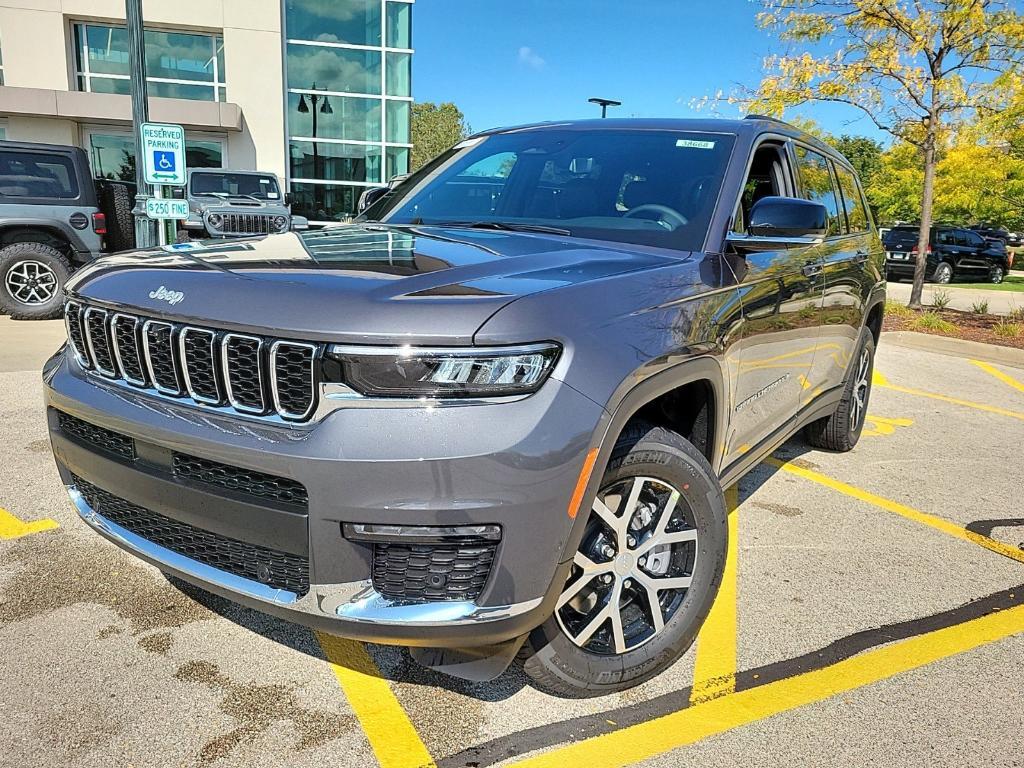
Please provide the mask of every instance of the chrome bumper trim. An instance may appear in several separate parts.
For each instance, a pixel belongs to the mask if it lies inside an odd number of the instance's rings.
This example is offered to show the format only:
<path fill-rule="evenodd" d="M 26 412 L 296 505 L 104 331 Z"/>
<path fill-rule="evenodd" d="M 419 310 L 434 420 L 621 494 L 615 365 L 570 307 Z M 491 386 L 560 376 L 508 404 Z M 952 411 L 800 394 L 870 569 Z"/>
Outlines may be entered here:
<path fill-rule="evenodd" d="M 339 584 L 323 585 L 311 584 L 309 593 L 301 598 L 291 591 L 273 588 L 197 561 L 155 544 L 118 525 L 94 510 L 73 483 L 66 486 L 72 504 L 81 518 L 96 531 L 122 548 L 147 560 L 163 564 L 198 581 L 301 613 L 334 615 L 342 623 L 346 621 L 366 625 L 390 626 L 447 627 L 503 620 L 526 613 L 536 608 L 543 602 L 542 598 L 505 606 L 482 606 L 466 601 L 421 602 L 393 600 L 378 593 L 369 580 Z"/>

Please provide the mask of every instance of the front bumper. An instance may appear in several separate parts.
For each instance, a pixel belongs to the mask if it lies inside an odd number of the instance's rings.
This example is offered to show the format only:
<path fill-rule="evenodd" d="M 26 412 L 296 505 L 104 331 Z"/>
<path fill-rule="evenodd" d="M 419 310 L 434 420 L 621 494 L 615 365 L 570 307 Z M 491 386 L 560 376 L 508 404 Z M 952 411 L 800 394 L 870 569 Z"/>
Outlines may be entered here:
<path fill-rule="evenodd" d="M 78 513 L 94 530 L 127 551 L 184 580 L 258 610 L 333 633 L 366 641 L 435 647 L 490 645 L 520 636 L 549 616 L 569 566 L 572 522 L 566 511 L 591 441 L 607 416 L 601 407 L 553 378 L 534 396 L 514 402 L 442 408 L 341 408 L 317 423 L 298 426 L 255 422 L 157 399 L 85 373 L 59 353 L 44 370 L 51 440 L 58 468 Z M 483 590 L 472 600 L 396 599 L 375 588 L 372 545 L 348 539 L 341 530 L 346 523 L 406 526 L 498 526 L 502 534 Z M 256 546 L 278 548 L 308 557 L 309 590 L 304 594 L 271 586 L 187 556 L 187 550 L 160 545 L 115 522 L 89 504 L 79 481 L 170 519 Z M 164 458 L 178 451 L 224 464 L 299 481 L 309 494 L 305 513 L 281 511 L 226 491 L 176 479 L 163 470 Z M 61 430 L 59 412 L 132 439 L 138 448 L 134 460 L 113 456 Z"/>

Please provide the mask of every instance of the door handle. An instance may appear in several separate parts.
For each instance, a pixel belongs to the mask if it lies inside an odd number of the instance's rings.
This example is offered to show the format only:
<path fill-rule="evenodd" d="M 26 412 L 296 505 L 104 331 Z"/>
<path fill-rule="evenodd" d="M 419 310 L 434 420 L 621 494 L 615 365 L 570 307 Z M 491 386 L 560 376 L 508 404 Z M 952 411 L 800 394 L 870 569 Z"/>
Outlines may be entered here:
<path fill-rule="evenodd" d="M 821 261 L 814 261 L 808 262 L 802 267 L 802 273 L 808 277 L 814 277 L 819 275 L 823 272 L 824 266 Z"/>

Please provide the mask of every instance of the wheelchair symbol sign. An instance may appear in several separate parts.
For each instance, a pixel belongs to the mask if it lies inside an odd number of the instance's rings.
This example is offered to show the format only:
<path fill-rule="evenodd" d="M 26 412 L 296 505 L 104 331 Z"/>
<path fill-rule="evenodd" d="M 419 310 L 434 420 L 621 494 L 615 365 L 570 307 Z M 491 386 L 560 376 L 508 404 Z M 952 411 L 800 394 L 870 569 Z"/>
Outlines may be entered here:
<path fill-rule="evenodd" d="M 173 173 L 176 169 L 176 158 L 172 152 L 160 151 L 155 151 L 154 156 L 153 166 L 158 172 Z"/>
<path fill-rule="evenodd" d="M 141 129 L 141 135 L 144 151 L 143 156 L 146 181 L 151 184 L 174 185 L 179 186 L 185 184 L 187 179 L 184 130 L 181 126 L 165 124 L 144 123 Z"/>

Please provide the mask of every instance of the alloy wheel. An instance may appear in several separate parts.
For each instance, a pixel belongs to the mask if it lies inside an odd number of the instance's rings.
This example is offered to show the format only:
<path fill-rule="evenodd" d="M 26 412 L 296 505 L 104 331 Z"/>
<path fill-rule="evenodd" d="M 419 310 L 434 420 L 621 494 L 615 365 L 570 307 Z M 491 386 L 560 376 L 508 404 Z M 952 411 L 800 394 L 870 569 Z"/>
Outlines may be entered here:
<path fill-rule="evenodd" d="M 866 410 L 870 381 L 871 360 L 868 348 L 863 347 L 859 361 L 854 386 L 852 402 L 852 407 L 850 411 L 850 430 L 855 432 L 862 422 Z"/>
<path fill-rule="evenodd" d="M 935 282 L 943 284 L 950 283 L 953 276 L 953 271 L 951 267 L 948 263 L 941 263 L 937 269 L 935 277 Z"/>
<path fill-rule="evenodd" d="M 990 279 L 993 284 L 998 284 L 1002 282 L 1004 275 L 1002 267 L 994 267 L 990 274 Z"/>
<path fill-rule="evenodd" d="M 630 477 L 610 484 L 600 491 L 595 499 L 582 542 L 574 557 L 571 575 L 556 605 L 556 616 L 561 628 L 574 644 L 594 654 L 615 655 L 634 650 L 657 636 L 679 608 L 691 584 L 698 551 L 697 533 L 692 513 L 677 489 L 667 482 L 651 477 Z"/>
<path fill-rule="evenodd" d="M 15 262 L 8 270 L 5 279 L 5 286 L 10 295 L 19 303 L 29 306 L 36 306 L 45 304 L 52 300 L 59 290 L 59 281 L 57 276 L 51 268 L 43 262 L 32 260 Z"/>

